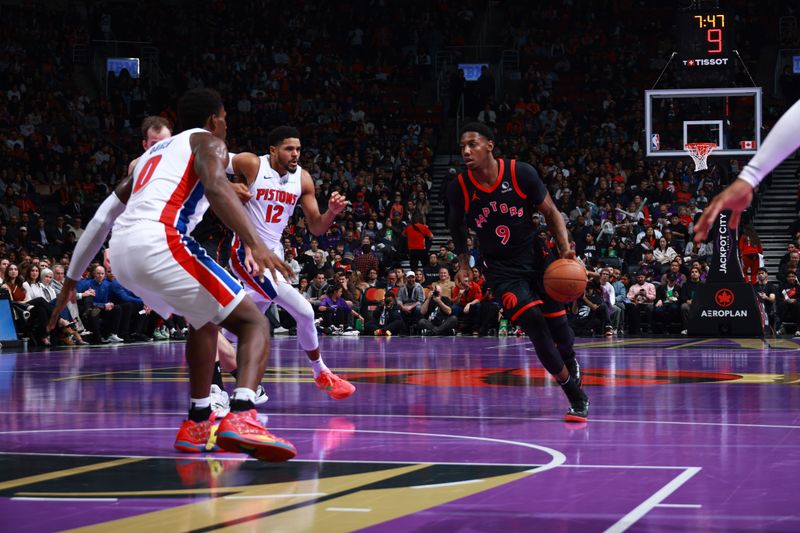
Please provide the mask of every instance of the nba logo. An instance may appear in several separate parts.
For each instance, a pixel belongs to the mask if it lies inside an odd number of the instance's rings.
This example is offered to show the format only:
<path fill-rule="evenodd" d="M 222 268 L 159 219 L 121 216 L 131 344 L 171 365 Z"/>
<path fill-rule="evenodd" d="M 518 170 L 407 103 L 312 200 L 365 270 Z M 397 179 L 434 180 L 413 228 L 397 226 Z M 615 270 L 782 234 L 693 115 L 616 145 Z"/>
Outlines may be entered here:
<path fill-rule="evenodd" d="M 651 151 L 656 151 L 660 150 L 660 135 L 657 133 L 655 133 L 651 135 Z"/>

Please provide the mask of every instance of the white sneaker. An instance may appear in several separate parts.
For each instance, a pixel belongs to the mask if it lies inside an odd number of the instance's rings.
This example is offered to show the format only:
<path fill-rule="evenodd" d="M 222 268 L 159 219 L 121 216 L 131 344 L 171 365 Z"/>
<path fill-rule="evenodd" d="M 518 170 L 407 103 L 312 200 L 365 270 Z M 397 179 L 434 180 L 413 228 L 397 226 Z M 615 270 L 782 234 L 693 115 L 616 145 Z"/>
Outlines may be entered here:
<path fill-rule="evenodd" d="M 215 413 L 217 418 L 224 418 L 230 411 L 230 403 L 228 393 L 215 384 L 212 384 L 210 390 L 211 410 Z"/>
<path fill-rule="evenodd" d="M 268 401 L 268 398 L 262 385 L 259 385 L 256 390 L 256 396 L 254 401 L 254 405 L 260 405 Z"/>
<path fill-rule="evenodd" d="M 688 329 L 687 331 L 686 329 L 681 331 L 681 335 L 688 335 Z"/>
<path fill-rule="evenodd" d="M 288 334 L 289 332 L 289 330 L 288 329 L 281 326 L 278 327 L 273 329 L 273 334 L 277 334 L 275 335 L 282 334 Z"/>
<path fill-rule="evenodd" d="M 340 334 L 343 336 L 359 336 L 360 332 L 356 330 L 351 330 L 353 331 L 346 331 Z"/>
<path fill-rule="evenodd" d="M 112 333 L 112 334 L 108 336 L 107 340 L 112 343 L 120 343 L 124 342 L 124 340 L 115 334 Z"/>

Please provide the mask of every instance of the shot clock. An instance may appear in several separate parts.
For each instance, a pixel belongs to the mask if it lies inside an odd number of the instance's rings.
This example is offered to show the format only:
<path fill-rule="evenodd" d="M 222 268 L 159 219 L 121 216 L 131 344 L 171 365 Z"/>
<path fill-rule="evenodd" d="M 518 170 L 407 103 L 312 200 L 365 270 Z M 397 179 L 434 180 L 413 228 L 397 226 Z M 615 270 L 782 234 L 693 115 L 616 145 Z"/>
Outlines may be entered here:
<path fill-rule="evenodd" d="M 704 68 L 732 66 L 734 62 L 733 57 L 732 26 L 733 18 L 722 12 L 684 12 L 679 14 L 677 23 L 678 33 L 678 50 L 680 63 L 686 68 Z"/>

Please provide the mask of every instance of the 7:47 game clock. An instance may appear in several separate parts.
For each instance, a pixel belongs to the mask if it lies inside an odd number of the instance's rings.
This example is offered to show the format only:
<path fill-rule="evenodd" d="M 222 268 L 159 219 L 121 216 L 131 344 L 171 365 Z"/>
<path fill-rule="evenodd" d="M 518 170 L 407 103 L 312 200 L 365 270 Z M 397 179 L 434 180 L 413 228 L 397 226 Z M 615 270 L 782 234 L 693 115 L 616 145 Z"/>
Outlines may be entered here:
<path fill-rule="evenodd" d="M 732 35 L 732 18 L 721 12 L 709 12 L 703 13 L 685 12 L 678 15 L 678 46 L 679 59 L 686 68 L 705 67 L 718 67 L 733 66 L 733 61 L 731 55 L 733 48 Z"/>

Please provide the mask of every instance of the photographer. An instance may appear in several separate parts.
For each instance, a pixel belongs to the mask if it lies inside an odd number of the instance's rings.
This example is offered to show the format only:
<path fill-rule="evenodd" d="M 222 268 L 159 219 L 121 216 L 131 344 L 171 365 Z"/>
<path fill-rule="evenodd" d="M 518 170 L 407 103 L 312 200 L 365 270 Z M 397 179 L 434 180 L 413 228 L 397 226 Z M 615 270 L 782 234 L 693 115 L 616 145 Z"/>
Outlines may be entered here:
<path fill-rule="evenodd" d="M 431 291 L 426 298 L 421 307 L 420 312 L 425 318 L 420 319 L 416 326 L 421 335 L 444 336 L 454 335 L 458 326 L 458 320 L 452 313 L 452 303 L 450 299 L 441 294 L 441 288 L 438 284 L 434 284 Z"/>
<path fill-rule="evenodd" d="M 397 305 L 395 295 L 387 291 L 382 304 L 377 306 L 370 317 L 366 322 L 364 328 L 364 335 L 385 336 L 389 336 L 407 333 L 407 329 L 403 318 L 401 308 Z"/>
<path fill-rule="evenodd" d="M 577 334 L 590 335 L 603 333 L 607 336 L 613 336 L 613 330 L 609 318 L 609 312 L 606 304 L 603 298 L 603 291 L 598 279 L 593 279 L 588 283 L 584 294 L 582 298 L 574 302 L 572 310 L 573 317 L 573 327 Z"/>

